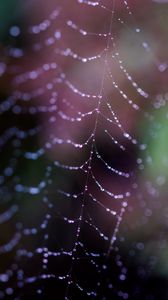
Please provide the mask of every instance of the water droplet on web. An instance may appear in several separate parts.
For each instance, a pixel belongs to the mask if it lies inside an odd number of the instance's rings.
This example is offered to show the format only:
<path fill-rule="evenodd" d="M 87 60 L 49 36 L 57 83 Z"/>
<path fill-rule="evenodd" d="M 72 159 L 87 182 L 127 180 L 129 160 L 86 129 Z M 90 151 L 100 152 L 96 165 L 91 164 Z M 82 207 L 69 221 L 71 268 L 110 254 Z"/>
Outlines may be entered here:
<path fill-rule="evenodd" d="M 12 26 L 9 31 L 11 36 L 16 37 L 20 35 L 20 28 L 17 26 Z"/>

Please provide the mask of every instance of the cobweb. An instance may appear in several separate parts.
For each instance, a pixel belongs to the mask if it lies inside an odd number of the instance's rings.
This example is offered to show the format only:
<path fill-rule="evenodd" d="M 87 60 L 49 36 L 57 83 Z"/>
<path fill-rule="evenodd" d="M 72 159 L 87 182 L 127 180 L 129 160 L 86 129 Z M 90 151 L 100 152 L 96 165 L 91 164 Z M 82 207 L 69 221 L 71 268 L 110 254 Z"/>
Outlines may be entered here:
<path fill-rule="evenodd" d="M 128 218 L 131 208 L 142 200 L 145 190 L 139 176 L 144 171 L 145 165 L 143 161 L 144 157 L 151 165 L 151 159 L 147 142 L 143 142 L 141 131 L 142 122 L 152 123 L 154 119 L 152 111 L 166 104 L 157 97 L 157 91 L 150 88 L 150 82 L 154 81 L 151 69 L 158 74 L 165 72 L 167 65 L 156 58 L 150 38 L 141 26 L 140 18 L 146 2 L 105 0 L 99 1 L 76 0 L 62 1 L 50 1 L 45 10 L 45 3 L 32 1 L 26 13 L 31 16 L 30 21 L 26 21 L 24 28 L 15 25 L 10 28 L 11 39 L 20 42 L 4 47 L 0 69 L 1 81 L 7 94 L 1 96 L 0 112 L 1 116 L 1 169 L 0 180 L 1 212 L 0 216 L 1 236 L 0 299 L 66 299 L 133 299 L 134 281 L 129 264 L 133 252 L 127 251 L 129 236 Z M 146 181 L 147 190 L 151 197 L 157 196 L 157 191 Z M 27 44 L 22 46 L 19 37 L 25 35 Z M 150 12 L 155 4 L 147 0 Z M 143 249 L 143 244 L 138 243 L 138 247 Z M 144 81 L 144 69 L 147 73 Z M 129 250 L 133 247 L 130 241 Z"/>

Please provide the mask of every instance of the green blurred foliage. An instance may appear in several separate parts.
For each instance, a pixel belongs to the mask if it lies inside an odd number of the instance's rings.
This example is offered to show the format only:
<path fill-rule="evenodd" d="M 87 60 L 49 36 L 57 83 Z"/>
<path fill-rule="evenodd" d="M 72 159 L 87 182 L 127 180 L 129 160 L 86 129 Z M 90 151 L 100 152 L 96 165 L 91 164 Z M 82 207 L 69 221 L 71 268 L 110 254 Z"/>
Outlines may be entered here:
<path fill-rule="evenodd" d="M 157 110 L 153 111 L 154 119 L 152 122 L 144 122 L 141 127 L 141 131 L 142 143 L 147 144 L 147 149 L 144 156 L 145 168 L 145 173 L 152 179 L 156 179 L 157 176 L 165 176 L 165 179 L 168 179 L 168 159 L 167 155 L 168 143 L 168 129 L 166 113 L 167 110 L 164 108 Z"/>
<path fill-rule="evenodd" d="M 0 39 L 1 43 L 4 43 L 6 40 L 7 35 L 9 27 L 16 22 L 17 23 L 18 23 L 21 15 L 23 3 L 19 0 L 1 0 L 0 3 Z"/>

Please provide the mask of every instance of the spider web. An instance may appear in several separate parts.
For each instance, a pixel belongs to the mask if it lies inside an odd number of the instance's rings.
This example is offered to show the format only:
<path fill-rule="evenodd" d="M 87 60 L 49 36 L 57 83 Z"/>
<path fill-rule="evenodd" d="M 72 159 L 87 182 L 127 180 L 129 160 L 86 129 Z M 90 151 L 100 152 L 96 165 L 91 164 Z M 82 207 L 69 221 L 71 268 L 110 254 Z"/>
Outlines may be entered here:
<path fill-rule="evenodd" d="M 2 161 L 0 180 L 1 208 L 0 221 L 2 233 L 0 251 L 1 258 L 0 291 L 0 298 L 24 299 L 31 296 L 43 299 L 85 299 L 89 298 L 104 299 L 128 299 L 131 294 L 127 287 L 127 281 L 129 277 L 129 267 L 122 253 L 126 243 L 127 229 L 124 220 L 133 202 L 143 197 L 138 175 L 144 170 L 143 156 L 148 146 L 140 141 L 138 123 L 142 119 L 150 123 L 154 116 L 148 112 L 153 104 L 153 95 L 141 76 L 137 75 L 133 66 L 137 63 L 139 69 L 141 64 L 137 59 L 139 54 L 142 61 L 142 70 L 147 63 L 152 64 L 161 73 L 167 68 L 157 60 L 150 45 L 146 40 L 142 29 L 136 25 L 136 14 L 141 4 L 133 5 L 131 1 L 102 1 L 72 0 L 51 2 L 49 12 L 44 10 L 27 24 L 23 30 L 28 42 L 26 47 L 9 46 L 5 50 L 4 60 L 0 67 L 2 81 L 9 77 L 10 85 L 6 87 L 8 96 L 1 102 L 0 109 L 2 124 L 0 140 Z M 18 28 L 14 27 L 10 31 L 13 36 L 19 35 Z M 30 8 L 37 10 L 34 2 Z"/>

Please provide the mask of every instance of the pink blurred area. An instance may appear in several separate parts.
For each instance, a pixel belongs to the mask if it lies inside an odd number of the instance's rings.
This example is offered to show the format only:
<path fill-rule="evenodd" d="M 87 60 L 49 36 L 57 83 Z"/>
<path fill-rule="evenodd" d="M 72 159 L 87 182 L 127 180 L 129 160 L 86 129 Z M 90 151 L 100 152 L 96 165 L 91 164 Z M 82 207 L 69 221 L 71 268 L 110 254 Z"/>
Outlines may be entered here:
<path fill-rule="evenodd" d="M 29 49 L 21 62 L 22 72 L 19 77 L 26 72 L 30 78 L 24 83 L 19 83 L 19 87 L 24 93 L 46 87 L 42 96 L 33 98 L 30 105 L 48 105 L 50 100 L 54 102 L 53 97 L 57 98 L 58 109 L 68 116 L 72 118 L 80 117 L 79 111 L 83 114 L 94 111 L 96 99 L 81 97 L 80 93 L 91 95 L 98 97 L 102 82 L 104 63 L 106 52 L 106 35 L 109 29 L 109 23 L 113 5 L 107 1 L 100 2 L 100 5 L 94 6 L 84 4 L 77 1 L 48 1 L 40 1 L 40 7 L 38 2 L 34 5 L 28 20 L 30 31 L 37 30 L 37 34 L 28 34 Z M 148 1 L 148 6 L 146 9 L 145 19 L 141 20 L 144 9 L 144 1 L 129 1 L 129 6 L 127 1 L 116 1 L 114 19 L 111 39 L 112 49 L 110 55 L 111 57 L 107 57 L 109 70 L 112 74 L 112 79 L 105 78 L 103 90 L 104 96 L 112 105 L 122 123 L 125 130 L 132 134 L 135 130 L 137 122 L 137 111 L 127 104 L 127 100 L 122 99 L 120 92 L 127 93 L 128 99 L 133 101 L 137 105 L 145 107 L 146 103 L 132 86 L 119 67 L 119 63 L 116 58 L 117 53 L 121 54 L 117 59 L 126 62 L 126 67 L 134 77 L 134 79 L 141 83 L 145 74 L 150 74 L 150 80 L 155 82 L 155 72 L 152 71 L 157 63 L 158 47 L 157 38 L 151 33 L 145 36 L 143 31 L 139 33 L 135 32 L 136 28 L 131 13 L 138 18 L 143 25 L 148 22 L 148 16 L 151 12 L 151 1 Z M 43 142 L 47 140 L 51 133 L 66 139 L 70 138 L 75 141 L 79 140 L 83 140 L 87 137 L 86 133 L 90 132 L 93 124 L 93 118 L 86 118 L 75 127 L 73 121 L 70 125 L 57 115 L 46 125 L 42 135 L 39 137 Z M 154 51 L 144 49 L 143 42 L 146 38 L 152 42 L 155 47 Z M 113 136 L 122 141 L 122 137 L 116 126 L 113 130 Z M 153 84 L 149 85 L 145 84 L 146 93 L 151 93 L 153 88 Z M 66 24 L 71 20 L 73 24 L 77 24 L 77 30 Z M 107 112 L 107 108 L 104 104 L 102 107 L 102 113 Z M 61 76 L 66 76 L 66 85 L 65 81 L 61 83 Z M 47 117 L 45 113 L 44 121 L 42 114 L 41 121 L 45 122 Z M 114 88 L 114 81 L 120 89 Z M 87 32 L 92 34 L 81 34 L 81 31 Z M 85 63 L 80 60 L 83 58 L 87 60 Z M 114 60 L 110 58 L 115 54 Z M 94 59 L 96 55 L 101 57 Z M 45 26 L 49 21 L 49 25 Z M 64 104 L 68 101 L 69 104 Z"/>

